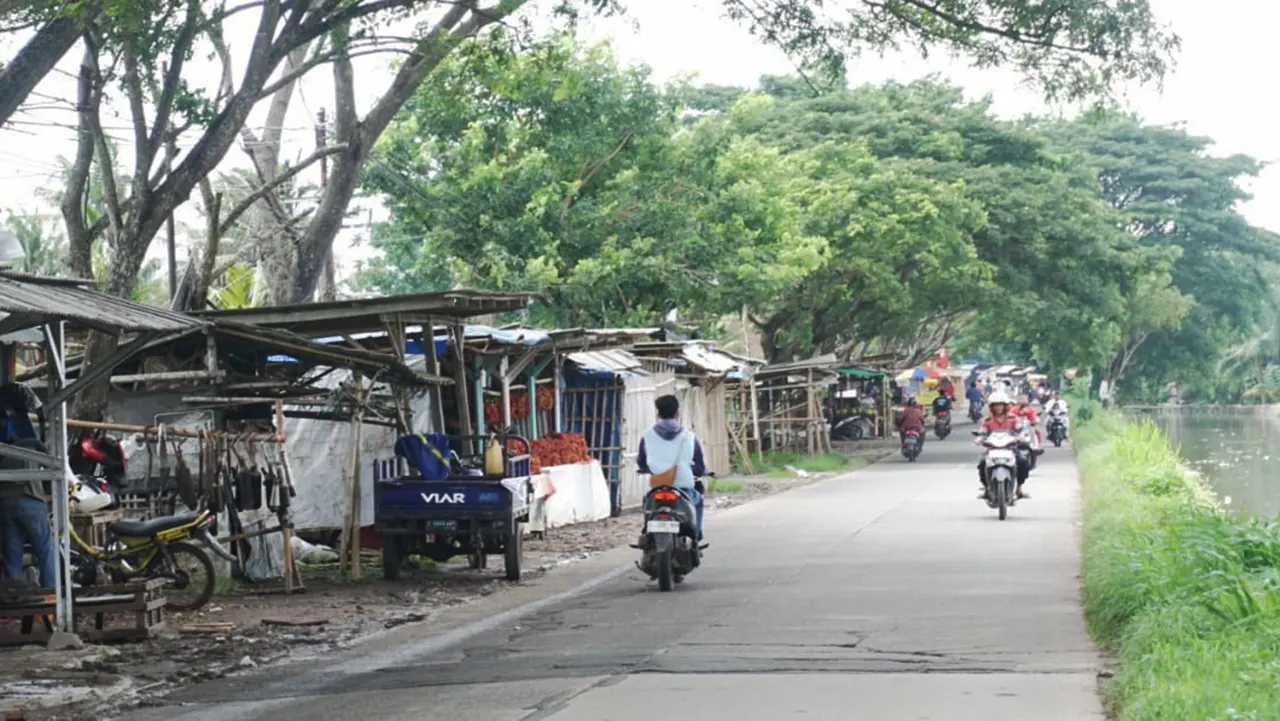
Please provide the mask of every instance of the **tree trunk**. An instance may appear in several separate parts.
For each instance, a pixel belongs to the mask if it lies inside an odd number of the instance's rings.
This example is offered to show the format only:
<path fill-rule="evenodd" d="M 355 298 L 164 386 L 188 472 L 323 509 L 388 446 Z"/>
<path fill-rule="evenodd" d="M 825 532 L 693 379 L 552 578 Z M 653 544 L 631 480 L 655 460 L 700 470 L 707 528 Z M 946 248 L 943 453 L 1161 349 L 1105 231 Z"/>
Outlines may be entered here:
<path fill-rule="evenodd" d="M 0 128 L 4 125 L 18 109 L 37 85 L 57 64 L 76 42 L 84 26 L 81 18 L 58 18 L 46 24 L 27 43 L 12 60 L 0 70 Z"/>
<path fill-rule="evenodd" d="M 526 4 L 529 0 L 505 0 L 487 7 L 472 10 L 472 3 L 460 2 L 452 6 L 419 43 L 400 67 L 390 86 L 362 120 L 355 115 L 354 82 L 349 59 L 339 59 L 334 65 L 335 95 L 335 143 L 347 144 L 347 149 L 335 157 L 331 175 L 321 201 L 297 247 L 297 261 L 289 298 L 292 303 L 306 302 L 312 298 L 324 269 L 324 260 L 342 227 L 344 216 L 358 186 L 363 166 L 375 141 L 430 74 L 461 42 L 474 37 L 483 29 L 506 18 Z"/>

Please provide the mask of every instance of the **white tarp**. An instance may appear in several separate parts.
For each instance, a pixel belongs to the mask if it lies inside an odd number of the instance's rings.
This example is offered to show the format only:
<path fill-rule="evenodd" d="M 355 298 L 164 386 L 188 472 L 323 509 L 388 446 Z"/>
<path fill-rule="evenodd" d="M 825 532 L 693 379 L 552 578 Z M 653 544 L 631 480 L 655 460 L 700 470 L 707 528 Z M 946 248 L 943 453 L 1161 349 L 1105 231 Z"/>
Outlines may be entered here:
<path fill-rule="evenodd" d="M 351 474 L 351 457 L 355 445 L 350 422 L 287 418 L 285 422 L 287 447 L 297 493 L 293 501 L 293 519 L 297 529 L 341 528 Z M 394 459 L 394 445 L 398 436 L 394 429 L 366 424 L 361 427 L 361 526 L 371 526 L 374 519 L 373 494 L 373 469 L 376 462 Z M 431 432 L 431 394 L 425 393 L 414 397 L 411 402 L 412 426 L 417 432 Z M 350 372 L 340 371 L 328 375 L 322 384 L 331 387 L 349 380 Z"/>
<path fill-rule="evenodd" d="M 554 466 L 543 469 L 554 488 L 554 493 L 545 503 L 545 526 L 552 528 L 576 523 L 599 520 L 608 517 L 611 511 L 609 489 L 599 461 L 594 460 L 584 463 Z M 541 524 L 536 528 L 531 524 L 531 530 L 543 530 Z"/>

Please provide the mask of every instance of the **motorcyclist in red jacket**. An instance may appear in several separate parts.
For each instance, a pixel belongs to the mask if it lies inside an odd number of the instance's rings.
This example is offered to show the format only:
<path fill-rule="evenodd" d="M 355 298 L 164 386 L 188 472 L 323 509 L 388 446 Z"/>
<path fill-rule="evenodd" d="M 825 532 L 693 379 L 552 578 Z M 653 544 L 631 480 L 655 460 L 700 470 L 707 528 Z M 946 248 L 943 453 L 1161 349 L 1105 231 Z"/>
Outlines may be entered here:
<path fill-rule="evenodd" d="M 899 422 L 900 442 L 904 441 L 907 431 L 915 430 L 923 444 L 925 423 L 925 413 L 915 397 L 908 397 L 902 416 Z"/>
<path fill-rule="evenodd" d="M 1038 421 L 1038 413 L 1033 405 L 1030 404 L 1026 395 L 1021 395 L 1018 399 L 1018 404 L 1013 413 L 1021 417 L 1030 424 L 1035 431 L 1037 440 L 1037 446 L 1041 444 L 1043 440 Z"/>
<path fill-rule="evenodd" d="M 994 390 L 988 398 L 987 402 L 990 413 L 982 423 L 983 434 L 975 439 L 976 444 L 981 445 L 987 434 L 993 431 L 1018 431 L 1027 420 L 1016 412 L 1007 394 L 1002 390 Z M 1020 499 L 1031 497 L 1023 491 L 1023 486 L 1029 474 L 1029 464 L 1019 460 L 1016 467 L 1017 495 Z M 986 461 L 985 452 L 978 465 L 980 485 L 982 489 L 979 499 L 987 499 L 985 479 Z"/>

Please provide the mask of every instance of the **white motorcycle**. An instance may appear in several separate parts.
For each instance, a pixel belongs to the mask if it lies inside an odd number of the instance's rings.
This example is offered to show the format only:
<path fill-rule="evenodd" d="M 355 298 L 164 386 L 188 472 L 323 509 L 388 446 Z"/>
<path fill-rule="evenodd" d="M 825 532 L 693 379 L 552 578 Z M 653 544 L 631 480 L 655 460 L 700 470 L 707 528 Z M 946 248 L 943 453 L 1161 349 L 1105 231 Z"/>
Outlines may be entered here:
<path fill-rule="evenodd" d="M 1016 504 L 1017 490 L 1017 461 L 1018 446 L 1024 443 L 1024 434 L 1012 431 L 997 430 L 989 432 L 983 440 L 985 467 L 983 480 L 986 491 L 985 500 L 990 507 L 998 510 L 999 520 L 1007 519 L 1008 508 Z M 974 436 L 983 436 L 983 431 L 973 431 Z"/>

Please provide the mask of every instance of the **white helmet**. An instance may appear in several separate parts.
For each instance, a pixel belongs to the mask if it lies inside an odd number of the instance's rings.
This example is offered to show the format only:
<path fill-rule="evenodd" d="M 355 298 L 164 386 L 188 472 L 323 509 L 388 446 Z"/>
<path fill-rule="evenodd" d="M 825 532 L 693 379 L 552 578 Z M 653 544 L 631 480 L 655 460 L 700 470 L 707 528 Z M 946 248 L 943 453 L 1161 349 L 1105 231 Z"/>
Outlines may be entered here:
<path fill-rule="evenodd" d="M 998 404 L 1012 405 L 1012 402 L 1007 393 L 1001 389 L 996 389 L 987 397 L 987 406 Z"/>

